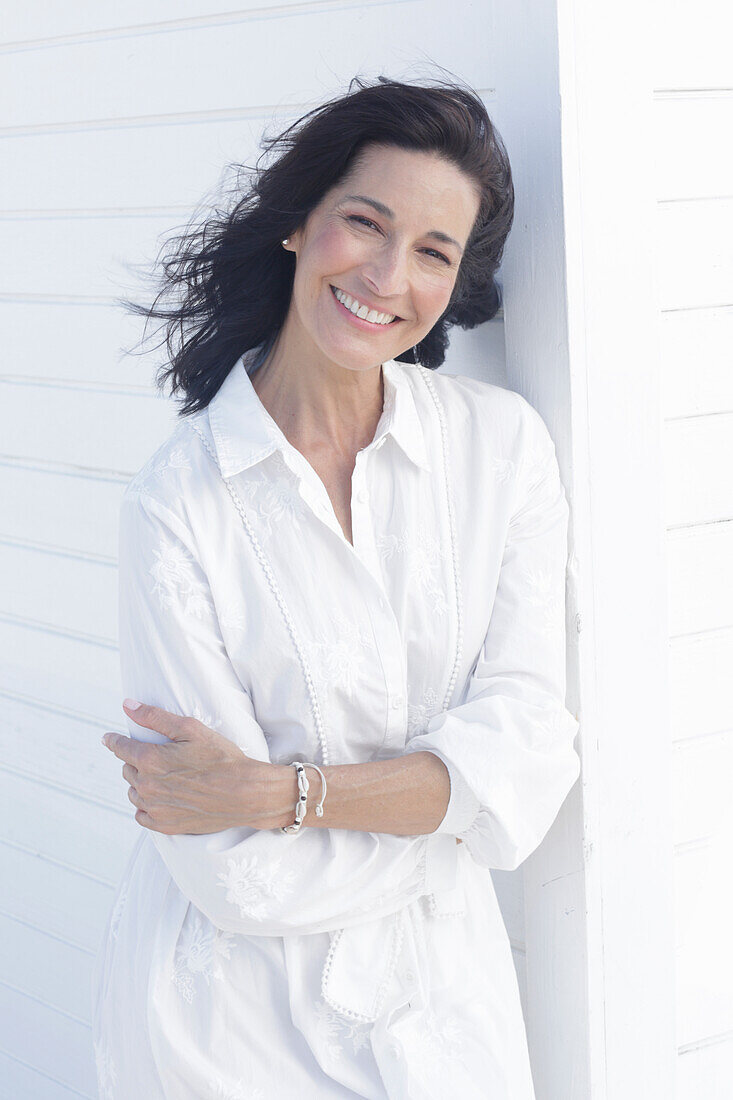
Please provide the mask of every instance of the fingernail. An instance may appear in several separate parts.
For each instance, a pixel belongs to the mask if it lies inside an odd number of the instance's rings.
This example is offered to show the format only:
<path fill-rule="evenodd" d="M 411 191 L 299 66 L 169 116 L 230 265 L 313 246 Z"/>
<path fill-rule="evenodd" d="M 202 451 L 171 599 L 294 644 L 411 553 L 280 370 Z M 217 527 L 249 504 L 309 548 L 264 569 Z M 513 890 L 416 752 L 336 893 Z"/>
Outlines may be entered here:
<path fill-rule="evenodd" d="M 104 747 L 108 747 L 107 734 L 106 734 L 101 738 L 101 742 L 106 746 Z"/>
<path fill-rule="evenodd" d="M 131 710 L 135 710 L 139 708 L 142 704 L 134 699 L 127 698 L 123 700 L 123 704 L 127 709 Z"/>

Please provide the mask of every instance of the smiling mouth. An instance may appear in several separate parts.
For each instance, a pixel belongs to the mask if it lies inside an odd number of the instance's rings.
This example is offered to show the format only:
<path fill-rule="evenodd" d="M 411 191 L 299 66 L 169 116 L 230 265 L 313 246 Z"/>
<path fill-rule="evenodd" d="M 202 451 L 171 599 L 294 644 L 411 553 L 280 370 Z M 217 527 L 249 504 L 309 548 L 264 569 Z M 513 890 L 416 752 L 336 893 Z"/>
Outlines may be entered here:
<path fill-rule="evenodd" d="M 339 288 L 330 285 L 330 289 L 338 302 L 356 317 L 376 327 L 386 327 L 402 320 L 399 316 L 384 312 L 380 312 L 363 305 Z"/>

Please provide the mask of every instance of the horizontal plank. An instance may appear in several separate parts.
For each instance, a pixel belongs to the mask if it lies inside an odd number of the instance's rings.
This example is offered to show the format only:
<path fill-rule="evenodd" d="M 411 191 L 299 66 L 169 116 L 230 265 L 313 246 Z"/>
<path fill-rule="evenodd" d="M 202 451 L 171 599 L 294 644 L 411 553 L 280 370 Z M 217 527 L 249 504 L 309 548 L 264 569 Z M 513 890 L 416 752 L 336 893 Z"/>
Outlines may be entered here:
<path fill-rule="evenodd" d="M 58 548 L 87 556 L 100 556 L 116 563 L 118 549 L 117 540 L 120 505 L 127 478 L 123 475 L 95 474 L 90 470 L 69 466 L 61 469 L 56 465 L 0 459 L 0 543 L 7 540 Z"/>
<path fill-rule="evenodd" d="M 0 43 L 30 45 L 34 42 L 77 35 L 96 35 L 102 33 L 152 33 L 159 24 L 209 20 L 213 17 L 251 17 L 259 12 L 275 12 L 279 9 L 313 7 L 313 0 L 246 0 L 131 0 L 122 8 L 113 0 L 75 0 L 74 4 L 59 5 L 52 0 L 36 0 L 32 6 L 10 5 L 3 20 Z M 321 0 L 321 5 L 331 3 L 335 0 Z"/>
<path fill-rule="evenodd" d="M 224 25 L 185 27 L 165 33 L 105 38 L 59 46 L 53 49 L 8 53 L 3 64 L 4 127 L 23 127 L 62 122 L 224 109 L 261 104 L 278 107 L 324 100 L 345 91 L 354 73 L 414 73 L 415 62 L 429 70 L 424 58 L 439 58 L 441 64 L 478 87 L 492 67 L 489 59 L 492 48 L 491 17 L 483 6 L 460 0 L 460 18 L 446 19 L 441 0 L 398 3 L 374 0 L 368 5 L 338 4 L 320 8 L 283 10 L 274 21 L 267 13 L 236 28 Z M 58 90 L 52 97 L 46 93 L 50 85 Z"/>
<path fill-rule="evenodd" d="M 94 959 L 92 954 L 48 935 L 43 931 L 0 914 L 0 974 L 4 982 L 23 992 L 88 1024 L 91 1020 L 90 994 Z"/>
<path fill-rule="evenodd" d="M 11 135 L 5 139 L 5 152 L 13 157 L 0 180 L 0 210 L 9 211 L 77 210 L 81 212 L 112 208 L 184 207 L 193 211 L 202 201 L 213 201 L 221 187 L 233 187 L 235 181 L 224 172 L 229 163 L 253 165 L 259 153 L 258 142 L 264 131 L 276 133 L 296 118 L 290 111 L 281 114 L 255 109 L 246 117 L 224 120 L 189 121 L 187 117 L 166 122 L 53 132 Z M 43 185 L 44 165 L 54 163 L 54 191 Z M 145 164 L 145 172 L 134 171 L 138 164 Z"/>
<path fill-rule="evenodd" d="M 733 703 L 729 686 L 731 669 L 733 665 L 733 628 L 702 634 L 676 637 L 669 644 L 669 670 L 671 733 L 673 741 L 716 734 L 733 728 Z"/>
<path fill-rule="evenodd" d="M 665 519 L 668 527 L 686 526 L 733 519 L 733 481 L 730 476 L 733 469 L 733 412 L 682 419 L 666 423 L 664 432 L 665 490 Z"/>
<path fill-rule="evenodd" d="M 728 888 L 728 876 L 725 870 L 729 866 L 731 836 L 721 832 L 715 841 L 703 846 L 678 851 L 675 861 L 676 919 L 676 967 L 678 1020 L 677 1039 L 679 1046 L 684 1046 L 706 1037 L 733 1030 L 733 999 L 730 994 L 730 976 L 733 972 L 733 943 L 729 932 L 733 919 L 733 895 Z"/>
<path fill-rule="evenodd" d="M 86 736 L 98 732 L 99 738 L 105 728 L 116 728 L 109 721 L 125 721 L 119 710 L 121 692 L 117 638 L 108 648 L 63 631 L 55 632 L 29 624 L 5 620 L 0 617 L 0 649 L 4 658 L 0 665 L 0 689 L 7 709 L 9 699 L 35 704 L 48 715 L 47 722 L 72 723 L 65 732 L 70 739 L 76 739 L 82 726 L 87 730 Z M 36 716 L 22 718 L 30 730 L 40 719 Z M 20 721 L 22 716 L 14 715 L 14 721 Z"/>
<path fill-rule="evenodd" d="M 733 411 L 733 306 L 726 308 L 669 312 L 660 314 L 659 334 L 662 371 L 662 396 L 664 417 L 671 418 Z"/>
<path fill-rule="evenodd" d="M 733 556 L 733 520 L 699 527 L 673 529 L 667 533 L 668 582 L 668 610 L 669 634 L 673 636 L 720 629 L 733 625 L 733 572 L 730 567 Z"/>
<path fill-rule="evenodd" d="M 721 832 L 725 833 L 727 807 L 733 787 L 733 712 L 731 718 L 731 729 L 716 736 L 685 741 L 675 744 L 672 759 L 673 842 L 678 845 L 705 840 L 716 840 Z"/>
<path fill-rule="evenodd" d="M 30 805 L 42 796 L 53 802 L 75 797 L 83 804 L 80 811 L 87 816 L 99 809 L 103 814 L 105 831 L 116 835 L 127 831 L 127 839 L 138 826 L 134 819 L 130 828 L 128 820 L 132 807 L 127 797 L 127 785 L 121 774 L 121 762 L 100 743 L 105 728 L 122 732 L 125 727 L 119 696 L 114 700 L 120 717 L 96 728 L 66 715 L 12 697 L 2 696 L 3 721 L 0 725 L 0 766 L 9 788 L 19 789 L 22 779 L 35 782 Z M 22 836 L 14 831 L 18 826 L 11 822 L 7 828 L 7 837 L 23 844 Z M 86 868 L 91 873 L 97 873 L 90 863 Z M 108 877 L 113 878 L 116 872 L 110 871 Z M 110 809 L 118 811 L 110 815 Z"/>
<path fill-rule="evenodd" d="M 0 839 L 92 876 L 115 888 L 124 871 L 132 845 L 139 836 L 140 827 L 134 819 L 135 808 L 127 797 L 128 784 L 122 775 L 122 762 L 95 738 L 95 744 L 86 747 L 86 756 L 93 750 L 108 757 L 107 768 L 115 773 L 120 793 L 128 807 L 124 817 L 119 811 L 77 797 L 73 791 L 63 791 L 36 780 L 7 771 L 2 772 L 3 797 L 0 809 Z M 78 786 L 83 789 L 83 778 Z"/>
<path fill-rule="evenodd" d="M 656 98 L 654 102 L 654 120 L 655 186 L 657 198 L 662 200 L 699 198 L 733 194 L 733 142 L 721 140 L 721 135 L 733 133 L 733 93 L 689 96 L 672 94 Z M 684 135 L 684 152 L 681 153 L 680 135 Z"/>
<path fill-rule="evenodd" d="M 5 221 L 3 228 L 3 243 L 7 262 L 0 273 L 0 293 L 6 296 L 31 295 L 52 298 L 62 295 L 96 299 L 148 298 L 150 284 L 146 278 L 164 241 L 185 226 L 187 212 L 133 216 L 129 215 L 82 218 L 71 216 L 52 218 L 17 218 Z M 12 264 L 14 271 L 6 269 Z"/>
<path fill-rule="evenodd" d="M 45 929 L 50 935 L 58 937 L 88 952 L 96 953 L 114 901 L 114 890 L 107 885 L 57 865 L 36 855 L 16 849 L 0 842 L 0 871 L 3 883 L 3 896 L 0 908 L 7 915 Z"/>
<path fill-rule="evenodd" d="M 659 305 L 662 310 L 695 309 L 712 306 L 733 305 L 733 250 L 728 246 L 733 233 L 733 197 L 659 204 L 656 225 L 656 269 Z"/>
<path fill-rule="evenodd" d="M 677 1083 L 676 1100 L 730 1100 L 730 1084 L 733 1077 L 733 1033 L 718 1041 L 702 1042 L 680 1052 L 677 1065 Z"/>
<path fill-rule="evenodd" d="M 43 1074 L 31 1066 L 4 1052 L 0 1040 L 0 1099 L 5 1100 L 18 1100 L 28 1098 L 35 1100 L 80 1100 L 96 1100 L 98 1092 L 90 1093 L 79 1091 L 61 1083 L 57 1077 Z"/>
<path fill-rule="evenodd" d="M 667 0 L 655 0 L 655 16 L 654 53 L 650 60 L 650 73 L 655 89 L 690 89 L 733 88 L 733 62 L 729 43 L 733 37 L 733 16 L 728 0 L 701 0 L 693 5 L 679 0 L 673 4 Z"/>
<path fill-rule="evenodd" d="M 112 641 L 117 638 L 117 576 L 116 563 L 104 563 L 0 543 L 0 612 L 5 615 L 41 622 L 53 628 L 66 629 L 91 638 Z"/>
<path fill-rule="evenodd" d="M 45 1004 L 0 984 L 0 1017 L 4 1021 L 0 1045 L 26 1065 L 32 1065 L 42 1073 L 87 1096 L 96 1096 L 96 1079 L 91 1030 L 89 1026 L 68 1017 Z"/>
<path fill-rule="evenodd" d="M 98 305 L 61 299 L 56 302 L 31 299 L 0 302 L 0 323 L 4 335 L 3 376 L 35 378 L 52 378 L 58 381 L 102 383 L 110 387 L 151 387 L 156 364 L 164 360 L 163 352 L 157 354 L 156 363 L 132 353 L 142 337 L 143 320 L 127 315 L 122 308 L 110 304 Z"/>
<path fill-rule="evenodd" d="M 167 397 L 159 396 L 150 389 L 120 391 L 95 387 L 86 391 L 64 385 L 38 386 L 27 383 L 9 383 L 0 378 L 0 426 L 4 454 L 13 458 L 63 464 L 92 472 L 126 476 L 125 485 L 170 434 L 177 423 L 177 404 Z M 150 372 L 139 363 L 141 383 L 147 383 Z"/>

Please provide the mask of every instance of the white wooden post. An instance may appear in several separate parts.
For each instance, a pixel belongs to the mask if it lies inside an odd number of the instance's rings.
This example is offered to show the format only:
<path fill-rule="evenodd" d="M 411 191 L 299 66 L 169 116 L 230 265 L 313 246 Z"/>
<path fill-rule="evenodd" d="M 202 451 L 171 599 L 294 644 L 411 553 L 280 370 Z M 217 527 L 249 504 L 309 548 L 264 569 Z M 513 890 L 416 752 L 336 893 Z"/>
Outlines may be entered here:
<path fill-rule="evenodd" d="M 653 267 L 655 217 L 652 162 L 651 13 L 627 0 L 589 5 L 582 0 L 518 0 L 496 5 L 498 122 L 512 161 L 517 193 L 516 218 L 503 266 L 507 384 L 526 395 L 543 415 L 555 440 L 572 511 L 568 606 L 568 705 L 581 719 L 582 776 L 546 840 L 525 865 L 528 1030 L 538 1100 L 619 1100 L 623 1097 L 668 1100 L 674 1096 L 675 1050 L 673 880 L 667 700 L 667 636 L 657 304 Z"/>

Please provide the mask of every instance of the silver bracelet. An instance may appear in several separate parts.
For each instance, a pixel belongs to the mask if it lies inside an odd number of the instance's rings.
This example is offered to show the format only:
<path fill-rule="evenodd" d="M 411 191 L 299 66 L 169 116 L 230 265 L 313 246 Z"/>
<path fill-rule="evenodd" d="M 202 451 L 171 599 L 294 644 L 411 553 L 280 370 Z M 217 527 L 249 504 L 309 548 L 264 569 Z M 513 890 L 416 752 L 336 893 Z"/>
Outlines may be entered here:
<path fill-rule="evenodd" d="M 304 762 L 304 766 L 314 768 L 320 775 L 322 783 L 322 791 L 320 800 L 315 809 L 316 816 L 321 817 L 323 816 L 323 805 L 326 795 L 327 788 L 325 775 L 319 766 L 313 763 L 308 762 Z"/>
<path fill-rule="evenodd" d="M 307 812 L 307 795 L 309 788 L 309 783 L 305 771 L 306 766 L 312 767 L 319 772 L 322 782 L 322 792 L 320 801 L 315 808 L 316 816 L 323 817 L 323 805 L 326 795 L 326 777 L 317 765 L 307 762 L 295 761 L 291 763 L 296 769 L 298 780 L 298 799 L 295 809 L 295 823 L 280 827 L 280 831 L 284 833 L 294 833 L 299 831 Z"/>

